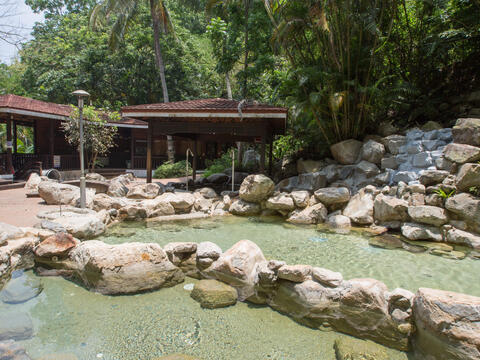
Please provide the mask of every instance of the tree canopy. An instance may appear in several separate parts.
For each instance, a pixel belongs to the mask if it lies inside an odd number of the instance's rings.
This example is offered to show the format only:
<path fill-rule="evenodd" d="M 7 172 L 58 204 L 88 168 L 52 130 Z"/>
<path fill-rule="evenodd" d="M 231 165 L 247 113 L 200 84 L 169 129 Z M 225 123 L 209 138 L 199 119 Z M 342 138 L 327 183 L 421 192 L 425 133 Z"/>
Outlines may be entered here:
<path fill-rule="evenodd" d="M 171 101 L 211 97 L 232 97 L 239 100 L 250 99 L 290 107 L 289 134 L 279 144 L 296 149 L 311 144 L 327 144 L 349 138 L 359 138 L 376 127 L 379 121 L 389 120 L 402 125 L 421 124 L 430 120 L 448 120 L 455 114 L 458 97 L 480 89 L 480 1 L 450 0 L 291 0 L 183 0 L 119 1 L 25 0 L 33 10 L 45 12 L 45 22 L 34 26 L 31 40 L 23 44 L 18 58 L 9 65 L 0 64 L 0 91 L 61 103 L 72 102 L 70 92 L 80 87 L 92 93 L 92 105 L 117 111 L 120 106 L 163 101 L 166 88 Z M 91 19 L 100 3 L 113 9 L 128 4 L 134 5 L 134 11 L 111 11 L 102 20 L 102 26 L 92 27 Z M 174 32 L 163 32 L 155 38 L 155 15 L 165 25 L 171 24 Z M 165 83 L 163 87 L 158 64 L 158 50 L 163 58 Z"/>

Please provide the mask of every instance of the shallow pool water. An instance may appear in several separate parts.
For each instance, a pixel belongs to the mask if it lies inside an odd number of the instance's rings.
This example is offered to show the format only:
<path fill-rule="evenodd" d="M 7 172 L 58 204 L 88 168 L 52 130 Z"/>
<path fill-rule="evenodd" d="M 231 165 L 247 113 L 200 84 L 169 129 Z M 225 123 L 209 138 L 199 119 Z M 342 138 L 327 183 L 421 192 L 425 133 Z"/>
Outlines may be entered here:
<path fill-rule="evenodd" d="M 33 338 L 18 341 L 34 360 L 51 353 L 74 354 L 78 359 L 133 360 L 153 360 L 160 356 L 173 353 L 184 353 L 197 356 L 205 360 L 259 360 L 268 359 L 335 360 L 333 343 L 336 338 L 347 336 L 331 331 L 314 330 L 301 325 L 267 307 L 243 303 L 223 309 L 203 309 L 189 296 L 188 285 L 197 281 L 187 278 L 184 284 L 158 291 L 130 296 L 106 296 L 93 293 L 65 279 L 45 277 L 40 279 L 44 287 L 39 296 L 20 304 L 8 304 L 0 302 L 0 315 L 24 313 L 32 319 L 34 331 Z M 313 228 L 289 226 L 270 219 L 227 217 L 227 218 L 158 224 L 150 223 L 123 223 L 110 229 L 100 240 L 113 244 L 128 242 L 156 242 L 162 245 L 175 241 L 213 241 L 226 250 L 240 239 L 250 239 L 259 245 L 267 258 L 284 260 L 291 264 L 310 264 L 342 272 L 345 278 L 371 277 L 384 281 L 390 289 L 402 287 L 415 291 L 419 287 L 432 287 L 480 295 L 478 277 L 480 262 L 470 259 L 456 261 L 422 253 L 415 254 L 400 250 L 384 250 L 368 246 L 368 238 L 358 235 L 343 235 L 320 232 Z M 407 354 L 388 349 L 390 360 L 407 360 Z M 37 278 L 31 270 L 21 275 L 31 279 Z M 60 355 L 57 359 L 70 359 L 65 355 Z"/>
<path fill-rule="evenodd" d="M 194 242 L 211 241 L 217 244 L 225 251 L 239 240 L 248 239 L 256 243 L 262 250 L 267 258 L 285 261 L 289 264 L 305 264 L 322 267 L 335 271 L 341 272 L 346 279 L 362 277 L 374 278 L 382 281 L 391 289 L 401 287 L 414 292 L 420 287 L 427 287 L 466 293 L 480 297 L 480 282 L 478 276 L 480 272 L 480 261 L 469 258 L 461 260 L 452 260 L 425 253 L 411 253 L 404 250 L 389 250 L 373 247 L 368 244 L 368 237 L 353 233 L 346 235 L 319 232 L 315 228 L 293 226 L 274 219 L 232 217 L 198 220 L 186 222 L 174 222 L 159 224 L 124 223 L 111 229 L 99 239 L 108 243 L 115 244 L 126 242 L 155 242 L 161 245 L 177 241 L 190 241 Z"/>
<path fill-rule="evenodd" d="M 330 331 L 314 330 L 301 325 L 267 307 L 239 303 L 231 307 L 213 310 L 203 309 L 190 296 L 184 285 L 197 281 L 188 278 L 184 284 L 150 293 L 128 296 L 104 296 L 90 292 L 66 280 L 59 278 L 42 278 L 44 289 L 39 296 L 22 304 L 11 305 L 0 303 L 0 315 L 7 313 L 13 315 L 19 312 L 30 314 L 34 325 L 34 338 L 18 342 L 27 349 L 29 355 L 34 359 L 53 353 L 74 354 L 81 360 L 99 359 L 110 360 L 153 360 L 160 356 L 173 353 L 184 353 L 197 356 L 204 360 L 261 360 L 265 359 L 334 360 L 333 342 L 337 338 L 347 336 Z M 407 360 L 406 354 L 393 350 L 388 350 L 390 360 Z M 27 272 L 25 276 L 34 277 L 33 272 Z M 55 359 L 70 359 L 63 355 Z"/>

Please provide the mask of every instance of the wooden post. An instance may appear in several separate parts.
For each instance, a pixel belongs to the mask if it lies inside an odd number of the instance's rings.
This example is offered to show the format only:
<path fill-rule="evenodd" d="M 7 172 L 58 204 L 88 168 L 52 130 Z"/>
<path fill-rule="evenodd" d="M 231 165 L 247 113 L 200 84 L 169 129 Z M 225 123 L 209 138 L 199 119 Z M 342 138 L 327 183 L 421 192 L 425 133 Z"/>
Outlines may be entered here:
<path fill-rule="evenodd" d="M 56 120 L 51 119 L 49 125 L 49 167 L 53 168 L 54 166 L 54 139 L 55 141 L 54 134 L 54 128 L 55 124 L 54 121 Z"/>
<path fill-rule="evenodd" d="M 7 127 L 6 125 L 7 130 L 7 158 L 6 169 L 9 174 L 13 174 L 14 170 L 12 158 L 12 119 L 10 116 L 7 120 Z"/>
<path fill-rule="evenodd" d="M 265 161 L 266 143 L 265 136 L 262 136 L 261 139 L 260 159 L 260 173 L 265 173 Z"/>
<path fill-rule="evenodd" d="M 273 136 L 270 140 L 269 145 L 269 168 L 268 173 L 271 177 L 272 173 L 273 167 Z"/>
<path fill-rule="evenodd" d="M 151 120 L 146 120 L 148 121 L 147 138 L 147 158 L 146 163 L 147 179 L 147 183 L 151 183 L 152 181 L 152 132 L 153 132 Z"/>
<path fill-rule="evenodd" d="M 16 154 L 17 154 L 17 125 L 16 121 L 12 120 L 13 122 L 13 153 Z"/>
<path fill-rule="evenodd" d="M 131 154 L 130 158 L 131 164 L 131 169 L 134 169 L 134 164 L 135 146 L 134 132 L 133 127 L 131 130 L 130 128 L 131 136 L 131 141 L 130 148 Z"/>
<path fill-rule="evenodd" d="M 193 149 L 192 169 L 192 176 L 194 182 L 196 180 L 197 162 L 197 140 L 195 136 L 194 140 Z"/>

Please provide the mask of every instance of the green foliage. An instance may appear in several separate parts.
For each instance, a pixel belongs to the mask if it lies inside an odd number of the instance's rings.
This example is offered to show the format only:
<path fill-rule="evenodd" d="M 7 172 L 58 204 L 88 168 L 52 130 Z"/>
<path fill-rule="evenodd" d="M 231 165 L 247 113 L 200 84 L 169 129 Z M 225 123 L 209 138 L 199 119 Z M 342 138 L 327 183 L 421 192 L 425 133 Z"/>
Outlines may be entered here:
<path fill-rule="evenodd" d="M 436 190 L 435 189 L 435 193 L 444 199 L 447 199 L 453 196 L 455 193 L 456 192 L 455 189 L 449 192 L 446 192 L 444 189 L 440 188 Z"/>
<path fill-rule="evenodd" d="M 218 173 L 223 173 L 227 169 L 231 168 L 232 164 L 232 150 L 229 150 L 223 154 L 219 158 L 212 160 L 206 160 L 206 168 L 202 176 L 207 177 L 213 174 Z M 235 148 L 235 158 L 237 157 L 237 153 Z"/>
<path fill-rule="evenodd" d="M 296 137 L 292 135 L 284 135 L 286 136 L 281 136 L 276 139 L 273 144 L 273 154 L 274 158 L 278 159 L 282 159 L 286 156 L 290 156 L 295 154 L 299 152 L 305 144 L 305 141 L 300 138 Z"/>
<path fill-rule="evenodd" d="M 183 160 L 175 163 L 168 161 L 165 162 L 157 168 L 154 172 L 153 177 L 159 179 L 183 177 L 186 176 L 186 162 L 187 161 Z M 189 163 L 188 175 L 192 175 L 192 169 Z"/>
<path fill-rule="evenodd" d="M 98 156 L 106 156 L 115 145 L 115 140 L 118 130 L 116 126 L 105 126 L 108 118 L 114 121 L 119 119 L 119 114 L 106 112 L 99 114 L 95 108 L 90 106 L 83 107 L 84 149 L 86 156 L 87 165 L 90 170 L 94 169 Z M 62 122 L 61 127 L 65 134 L 65 139 L 69 144 L 78 148 L 80 145 L 80 132 L 79 109 L 73 106 L 73 112 L 69 121 Z"/>
<path fill-rule="evenodd" d="M 480 197 L 480 186 L 473 186 L 469 188 L 469 193 L 475 196 Z"/>

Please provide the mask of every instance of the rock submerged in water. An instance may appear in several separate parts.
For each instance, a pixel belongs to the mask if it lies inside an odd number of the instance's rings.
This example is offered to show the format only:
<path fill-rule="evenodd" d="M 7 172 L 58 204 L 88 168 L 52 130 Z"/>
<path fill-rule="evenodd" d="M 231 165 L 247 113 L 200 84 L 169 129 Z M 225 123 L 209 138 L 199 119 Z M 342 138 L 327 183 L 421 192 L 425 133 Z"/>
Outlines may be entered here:
<path fill-rule="evenodd" d="M 343 337 L 335 340 L 334 343 L 334 347 L 336 358 L 336 360 L 389 360 L 386 350 L 383 346 L 377 344 L 371 341 L 352 338 Z M 405 359 L 407 358 L 405 355 Z"/>
<path fill-rule="evenodd" d="M 208 309 L 220 308 L 230 306 L 235 304 L 237 300 L 237 291 L 232 287 L 216 280 L 208 279 L 210 280 L 201 280 L 196 283 L 190 295 L 193 299 L 200 303 L 203 308 L 210 308 Z"/>
<path fill-rule="evenodd" d="M 36 277 L 29 277 L 23 274 L 22 276 L 15 278 L 11 279 L 6 285 L 0 292 L 0 296 L 1 300 L 5 303 L 12 304 L 18 304 L 26 302 L 31 299 L 39 295 L 43 291 L 43 286 L 40 280 Z"/>
<path fill-rule="evenodd" d="M 24 313 L 8 312 L 0 315 L 0 341 L 7 340 L 25 340 L 31 338 L 33 335 L 33 324 L 30 316 Z"/>
<path fill-rule="evenodd" d="M 27 354 L 24 348 L 19 345 L 14 341 L 8 340 L 9 341 L 0 342 L 0 359 L 5 360 L 32 360 Z"/>
<path fill-rule="evenodd" d="M 153 359 L 155 360 L 201 360 L 201 359 L 196 357 L 184 354 L 171 354 L 169 355 L 164 356 L 157 358 Z"/>

